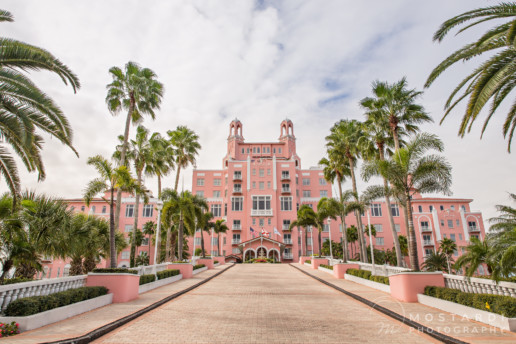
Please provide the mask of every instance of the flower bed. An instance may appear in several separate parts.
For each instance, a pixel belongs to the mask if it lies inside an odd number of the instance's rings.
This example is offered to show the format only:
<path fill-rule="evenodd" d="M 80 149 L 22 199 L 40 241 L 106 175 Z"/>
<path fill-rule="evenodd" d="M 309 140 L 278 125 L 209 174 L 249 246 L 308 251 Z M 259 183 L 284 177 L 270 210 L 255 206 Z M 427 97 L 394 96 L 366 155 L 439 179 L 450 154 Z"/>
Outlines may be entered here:
<path fill-rule="evenodd" d="M 205 264 L 196 264 L 198 265 L 194 265 L 193 270 L 195 270 L 200 269 L 205 267 Z"/>
<path fill-rule="evenodd" d="M 11 336 L 13 336 L 20 333 L 19 328 L 19 324 L 13 321 L 14 322 L 8 323 L 0 323 L 0 338 Z"/>
<path fill-rule="evenodd" d="M 320 264 L 319 266 L 327 269 L 333 270 L 333 266 L 324 264 Z"/>
<path fill-rule="evenodd" d="M 37 296 L 21 298 L 14 301 L 8 305 L 4 312 L 5 316 L 26 316 L 50 310 L 56 308 L 68 305 L 90 299 L 107 294 L 108 289 L 104 287 L 82 287 L 80 288 L 72 289 L 65 291 L 43 296 Z"/>
<path fill-rule="evenodd" d="M 179 275 L 180 273 L 180 271 L 176 269 L 168 269 L 156 273 L 158 280 L 159 280 L 174 276 Z"/>
<path fill-rule="evenodd" d="M 139 285 L 142 285 L 153 282 L 156 280 L 156 275 L 152 274 L 148 274 L 146 275 L 142 275 L 140 276 Z"/>
<path fill-rule="evenodd" d="M 498 314 L 510 318 L 516 318 L 516 299 L 512 297 L 499 295 L 485 294 L 468 293 L 455 289 L 431 286 L 427 286 L 424 291 L 424 295 L 430 296 L 481 310 Z"/>
<path fill-rule="evenodd" d="M 352 275 L 358 277 L 365 279 L 370 280 L 374 282 L 381 283 L 388 285 L 390 284 L 389 282 L 389 278 L 384 276 L 380 276 L 372 275 L 371 271 L 355 269 L 347 269 L 346 274 Z"/>
<path fill-rule="evenodd" d="M 94 273 L 121 273 L 138 274 L 138 272 L 134 270 L 130 270 L 126 268 L 96 268 L 91 271 Z"/>

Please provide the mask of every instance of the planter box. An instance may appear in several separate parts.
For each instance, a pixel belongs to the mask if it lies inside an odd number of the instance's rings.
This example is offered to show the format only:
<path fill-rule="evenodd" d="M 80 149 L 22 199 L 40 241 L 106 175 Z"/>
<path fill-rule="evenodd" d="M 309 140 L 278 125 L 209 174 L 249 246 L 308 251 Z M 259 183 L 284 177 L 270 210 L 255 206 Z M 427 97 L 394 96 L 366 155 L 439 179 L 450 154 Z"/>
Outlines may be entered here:
<path fill-rule="evenodd" d="M 223 256 L 216 256 L 218 257 L 214 257 L 214 260 L 220 261 L 219 262 L 220 265 L 224 265 L 226 263 L 225 261 L 225 257 Z"/>
<path fill-rule="evenodd" d="M 423 294 L 425 286 L 432 286 L 445 287 L 443 272 L 405 272 L 389 276 L 389 280 L 391 288 L 391 295 L 398 300 L 406 302 L 418 302 L 418 294 Z"/>
<path fill-rule="evenodd" d="M 205 266 L 205 267 L 194 270 L 193 271 L 193 275 L 200 273 L 204 271 L 208 270 L 208 267 Z"/>
<path fill-rule="evenodd" d="M 306 260 L 311 260 L 312 257 L 310 256 L 301 256 L 299 259 L 299 264 L 305 264 Z"/>
<path fill-rule="evenodd" d="M 335 278 L 339 279 L 343 279 L 345 274 L 347 270 L 351 268 L 355 269 L 359 269 L 359 265 L 358 264 L 346 263 L 341 263 L 333 265 L 333 273 Z"/>
<path fill-rule="evenodd" d="M 317 258 L 313 257 L 311 261 L 311 264 L 313 269 L 317 269 L 321 263 L 322 264 L 328 265 L 328 259 L 324 258 Z"/>
<path fill-rule="evenodd" d="M 306 267 L 307 266 L 312 267 L 311 263 L 305 263 L 307 262 L 303 263 Z"/>
<path fill-rule="evenodd" d="M 151 290 L 164 286 L 182 279 L 182 275 L 181 274 L 167 278 L 159 280 L 139 286 L 139 294 L 144 293 Z"/>
<path fill-rule="evenodd" d="M 516 332 L 516 318 L 508 318 L 498 314 L 481 310 L 433 297 L 422 294 L 417 294 L 418 302 L 424 305 L 439 309 L 466 318 L 493 326 L 505 330 Z"/>
<path fill-rule="evenodd" d="M 211 258 L 200 258 L 195 261 L 195 264 L 203 264 L 209 269 L 213 269 L 214 265 L 214 260 Z"/>
<path fill-rule="evenodd" d="M 189 263 L 177 263 L 173 264 L 169 264 L 167 265 L 167 269 L 174 269 L 179 270 L 181 275 L 183 279 L 187 279 L 192 277 L 193 275 L 193 267 L 194 266 Z"/>
<path fill-rule="evenodd" d="M 325 272 L 333 275 L 334 271 L 333 273 L 333 270 L 323 267 L 319 266 L 318 269 L 318 270 L 323 271 Z"/>
<path fill-rule="evenodd" d="M 214 263 L 214 267 L 220 266 L 222 264 L 218 263 Z"/>
<path fill-rule="evenodd" d="M 112 303 L 113 299 L 113 294 L 108 294 L 102 296 L 87 300 L 54 309 L 28 316 L 16 317 L 0 317 L 0 323 L 10 323 L 14 321 L 18 323 L 20 332 L 26 331 L 34 329 L 67 319 L 68 318 L 81 314 Z"/>
<path fill-rule="evenodd" d="M 358 277 L 353 275 L 345 274 L 344 279 L 360 284 L 364 285 L 368 287 L 376 289 L 387 293 L 391 293 L 391 287 L 388 285 L 381 283 L 376 282 L 366 279 Z"/>
<path fill-rule="evenodd" d="M 89 273 L 86 282 L 86 286 L 103 286 L 108 288 L 109 292 L 113 294 L 113 303 L 124 303 L 138 298 L 139 284 L 139 280 L 140 276 L 138 275 L 126 273 Z"/>

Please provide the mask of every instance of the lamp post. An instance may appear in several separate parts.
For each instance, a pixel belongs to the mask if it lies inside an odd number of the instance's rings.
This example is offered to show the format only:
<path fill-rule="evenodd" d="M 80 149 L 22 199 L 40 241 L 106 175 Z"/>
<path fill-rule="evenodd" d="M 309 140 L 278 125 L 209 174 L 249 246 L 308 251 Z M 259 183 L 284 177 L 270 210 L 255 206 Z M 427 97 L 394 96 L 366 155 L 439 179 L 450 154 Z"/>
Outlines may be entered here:
<path fill-rule="evenodd" d="M 331 219 L 329 216 L 327 222 L 328 222 L 329 234 L 330 253 L 331 261 L 330 265 L 333 265 L 333 258 L 332 247 L 331 230 Z"/>
<path fill-rule="evenodd" d="M 155 246 L 154 259 L 154 273 L 156 273 L 157 256 L 157 252 L 159 244 L 160 237 L 161 223 L 161 211 L 163 207 L 163 202 L 162 200 L 158 200 L 156 205 L 158 210 L 157 223 Z"/>
<path fill-rule="evenodd" d="M 367 209 L 367 215 L 368 221 L 369 233 L 370 249 L 371 253 L 372 269 L 372 274 L 375 275 L 375 267 L 374 254 L 374 250 L 372 242 L 372 236 L 370 220 L 370 209 Z"/>

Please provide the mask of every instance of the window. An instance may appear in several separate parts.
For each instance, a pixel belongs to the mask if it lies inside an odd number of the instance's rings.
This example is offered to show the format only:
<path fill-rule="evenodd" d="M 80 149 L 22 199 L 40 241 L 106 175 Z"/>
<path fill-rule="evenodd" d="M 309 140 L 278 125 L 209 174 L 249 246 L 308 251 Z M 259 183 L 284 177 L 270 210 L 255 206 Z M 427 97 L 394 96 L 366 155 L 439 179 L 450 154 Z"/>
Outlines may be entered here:
<path fill-rule="evenodd" d="M 282 148 L 278 148 L 278 153 L 281 154 L 282 152 Z"/>
<path fill-rule="evenodd" d="M 458 256 L 458 251 L 456 250 L 454 250 L 453 254 L 454 256 Z"/>
<path fill-rule="evenodd" d="M 133 229 L 133 225 L 131 224 L 127 224 L 126 226 L 125 224 L 124 231 L 127 232 L 132 232 Z"/>
<path fill-rule="evenodd" d="M 429 207 L 429 211 L 432 212 L 433 211 L 433 207 L 431 204 Z"/>
<path fill-rule="evenodd" d="M 395 224 L 395 228 L 396 232 L 400 232 L 401 231 L 400 224 Z"/>
<path fill-rule="evenodd" d="M 242 177 L 242 172 L 240 171 L 234 171 L 234 174 L 233 179 L 241 179 Z"/>
<path fill-rule="evenodd" d="M 204 191 L 196 191 L 196 195 L 200 197 L 204 198 Z"/>
<path fill-rule="evenodd" d="M 440 210 L 443 211 L 444 211 L 444 206 L 442 205 L 440 205 Z"/>
<path fill-rule="evenodd" d="M 252 188 L 255 189 L 256 187 L 256 182 L 253 181 L 252 184 Z"/>
<path fill-rule="evenodd" d="M 276 153 L 276 148 L 273 148 L 273 153 Z"/>
<path fill-rule="evenodd" d="M 282 183 L 282 191 L 285 192 L 290 192 L 290 187 L 288 183 Z"/>
<path fill-rule="evenodd" d="M 232 239 L 234 243 L 237 242 L 235 243 L 240 243 L 240 234 L 233 234 Z"/>
<path fill-rule="evenodd" d="M 447 235 L 445 234 L 443 234 L 443 238 L 447 238 Z"/>
<path fill-rule="evenodd" d="M 246 153 L 245 152 L 245 148 L 242 148 L 242 154 Z"/>
<path fill-rule="evenodd" d="M 330 226 L 329 224 L 323 224 L 323 232 L 329 232 Z"/>
<path fill-rule="evenodd" d="M 302 239 L 301 236 L 298 236 L 298 245 L 302 245 L 301 244 Z"/>
<path fill-rule="evenodd" d="M 259 169 L 259 177 L 264 177 L 264 169 Z"/>
<path fill-rule="evenodd" d="M 393 217 L 395 216 L 399 216 L 399 208 L 398 204 L 391 204 L 391 213 Z"/>
<path fill-rule="evenodd" d="M 221 204 L 212 204 L 211 207 L 211 213 L 212 213 L 214 217 L 221 217 Z"/>
<path fill-rule="evenodd" d="M 256 153 L 256 147 L 253 147 L 252 151 L 253 149 L 253 153 Z"/>
<path fill-rule="evenodd" d="M 455 210 L 455 206 L 453 205 L 451 205 L 451 210 L 454 211 Z"/>
<path fill-rule="evenodd" d="M 375 240 L 376 245 L 384 245 L 384 238 L 382 237 L 376 237 Z"/>
<path fill-rule="evenodd" d="M 284 211 L 291 211 L 292 209 L 292 197 L 280 197 L 281 210 Z"/>
<path fill-rule="evenodd" d="M 463 205 L 461 205 L 461 209 L 465 212 L 466 212 L 466 207 Z"/>
<path fill-rule="evenodd" d="M 232 251 L 233 254 L 239 254 L 240 253 L 240 249 L 238 248 L 233 248 Z"/>
<path fill-rule="evenodd" d="M 107 212 L 107 208 L 108 207 L 104 206 L 102 208 L 102 214 L 105 214 Z"/>
<path fill-rule="evenodd" d="M 423 235 L 423 241 L 424 245 L 428 245 L 432 244 L 431 236 L 429 235 Z"/>
<path fill-rule="evenodd" d="M 320 195 L 321 199 L 323 197 L 328 197 L 328 191 L 326 190 L 320 190 Z"/>
<path fill-rule="evenodd" d="M 289 171 L 282 171 L 282 179 L 290 179 Z"/>
<path fill-rule="evenodd" d="M 241 184 L 239 183 L 235 183 L 233 187 L 234 192 L 241 192 L 242 190 Z"/>
<path fill-rule="evenodd" d="M 153 210 L 154 208 L 152 204 L 145 204 L 143 208 L 143 217 L 145 217 L 149 218 L 153 216 Z"/>
<path fill-rule="evenodd" d="M 267 175 L 270 176 L 271 174 L 271 169 L 267 169 Z"/>
<path fill-rule="evenodd" d="M 227 203 L 224 203 L 224 216 L 227 216 Z"/>
<path fill-rule="evenodd" d="M 81 211 L 84 212 L 85 210 L 85 206 L 81 206 Z"/>
<path fill-rule="evenodd" d="M 383 225 L 381 224 L 373 224 L 374 227 L 377 233 L 382 232 L 383 232 Z"/>
<path fill-rule="evenodd" d="M 432 254 L 433 252 L 433 250 L 431 249 L 427 249 L 429 248 L 425 249 L 425 256 L 428 256 Z"/>
<path fill-rule="evenodd" d="M 130 251 L 123 251 L 121 254 L 121 259 L 129 259 L 130 257 Z"/>
<path fill-rule="evenodd" d="M 218 239 L 217 237 L 213 237 L 211 241 L 211 245 L 213 246 L 218 245 Z"/>
<path fill-rule="evenodd" d="M 287 219 L 284 219 L 283 222 L 282 230 L 288 230 L 291 223 L 291 220 Z"/>
<path fill-rule="evenodd" d="M 310 198 L 311 196 L 311 191 L 309 190 L 303 190 L 303 197 L 306 198 Z"/>
<path fill-rule="evenodd" d="M 256 218 L 252 218 L 252 224 L 255 225 L 256 223 Z"/>
<path fill-rule="evenodd" d="M 204 186 L 204 180 L 203 178 L 199 178 L 198 180 L 197 178 L 197 186 Z"/>
<path fill-rule="evenodd" d="M 319 178 L 319 185 L 327 185 L 327 183 L 325 179 L 323 178 Z"/>
<path fill-rule="evenodd" d="M 462 242 L 463 238 L 462 234 L 459 234 L 459 240 L 461 240 Z"/>
<path fill-rule="evenodd" d="M 201 238 L 199 237 L 195 237 L 194 241 L 194 245 L 201 245 Z"/>
<path fill-rule="evenodd" d="M 272 221 L 272 220 L 269 216 L 268 221 L 268 225 L 271 225 Z"/>
<path fill-rule="evenodd" d="M 259 182 L 259 190 L 264 190 L 265 186 L 264 182 Z"/>
<path fill-rule="evenodd" d="M 96 208 L 97 207 L 93 206 L 91 208 L 91 213 L 95 214 L 94 213 L 96 212 Z"/>
<path fill-rule="evenodd" d="M 267 188 L 270 189 L 271 187 L 271 183 L 269 180 L 267 183 Z"/>
<path fill-rule="evenodd" d="M 233 229 L 241 229 L 241 220 L 233 220 Z"/>
<path fill-rule="evenodd" d="M 429 228 L 429 222 L 427 221 L 422 221 L 421 224 L 421 229 L 424 230 L 428 230 Z"/>
<path fill-rule="evenodd" d="M 252 171 L 252 175 L 255 176 L 256 174 L 256 169 L 253 168 Z"/>
<path fill-rule="evenodd" d="M 290 233 L 286 233 L 285 235 L 284 233 L 284 243 L 291 243 L 291 235 Z"/>
<path fill-rule="evenodd" d="M 457 218 L 456 222 L 456 226 L 459 227 L 460 226 L 460 222 Z"/>
<path fill-rule="evenodd" d="M 260 147 L 257 147 L 257 153 L 260 153 Z"/>
<path fill-rule="evenodd" d="M 126 211 L 125 216 L 128 217 L 134 217 L 134 205 L 130 204 L 132 205 L 127 205 L 126 207 Z"/>
<path fill-rule="evenodd" d="M 213 180 L 213 185 L 216 186 L 221 186 L 221 179 L 219 178 L 217 178 Z"/>
<path fill-rule="evenodd" d="M 371 216 L 376 217 L 381 217 L 382 215 L 382 213 L 381 204 L 372 204 L 370 209 L 371 211 Z"/>
<path fill-rule="evenodd" d="M 447 223 L 449 228 L 453 228 L 455 226 L 453 224 L 453 220 L 447 220 Z"/>
<path fill-rule="evenodd" d="M 149 243 L 149 239 L 148 237 L 144 237 L 142 240 L 142 246 L 147 246 Z M 142 251 L 141 250 L 140 255 L 144 252 Z"/>
<path fill-rule="evenodd" d="M 265 219 L 261 218 L 259 220 L 259 226 L 262 227 L 264 226 L 264 220 Z"/>
<path fill-rule="evenodd" d="M 223 245 L 226 245 L 226 236 L 224 236 L 223 239 Z"/>
<path fill-rule="evenodd" d="M 443 227 L 445 226 L 444 220 L 442 220 L 440 221 L 441 227 Z"/>
<path fill-rule="evenodd" d="M 311 246 L 312 244 L 312 238 L 308 237 L 310 238 L 307 238 L 307 245 Z"/>
<path fill-rule="evenodd" d="M 475 229 L 476 229 L 476 222 L 472 221 L 468 221 L 468 226 L 470 230 Z"/>
<path fill-rule="evenodd" d="M 423 211 L 423 209 L 421 205 L 418 206 L 419 213 L 422 213 Z"/>
<path fill-rule="evenodd" d="M 270 210 L 271 208 L 271 196 L 252 196 L 252 209 L 255 210 Z"/>
<path fill-rule="evenodd" d="M 301 184 L 307 186 L 310 185 L 310 179 L 308 178 L 303 178 L 302 181 L 303 184 Z"/>
<path fill-rule="evenodd" d="M 243 197 L 232 197 L 232 211 L 242 211 L 243 209 Z"/>
<path fill-rule="evenodd" d="M 221 197 L 221 193 L 220 190 L 216 190 L 214 191 L 213 192 L 213 198 L 219 198 Z"/>

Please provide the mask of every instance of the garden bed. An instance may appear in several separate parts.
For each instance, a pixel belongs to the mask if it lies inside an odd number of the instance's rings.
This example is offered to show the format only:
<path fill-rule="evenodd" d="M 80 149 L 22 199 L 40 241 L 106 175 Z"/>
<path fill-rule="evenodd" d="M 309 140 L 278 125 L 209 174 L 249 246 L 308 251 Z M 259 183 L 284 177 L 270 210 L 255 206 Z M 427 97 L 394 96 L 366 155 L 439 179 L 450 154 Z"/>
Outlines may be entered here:
<path fill-rule="evenodd" d="M 318 268 L 318 270 L 323 271 L 332 275 L 333 275 L 333 269 L 326 268 L 325 266 L 321 265 Z"/>
<path fill-rule="evenodd" d="M 208 270 L 208 267 L 204 266 L 200 267 L 197 268 L 198 265 L 195 265 L 193 271 L 193 275 L 200 273 L 204 271 Z"/>
<path fill-rule="evenodd" d="M 360 284 L 388 293 L 390 293 L 390 286 L 385 284 L 376 282 L 366 279 L 359 277 L 347 273 L 344 275 L 344 279 Z M 349 268 L 348 271 L 350 270 Z"/>
<path fill-rule="evenodd" d="M 139 286 L 139 294 L 161 287 L 180 280 L 182 279 L 182 274 L 178 274 L 173 276 L 162 279 L 160 279 L 156 281 L 142 285 Z"/>

